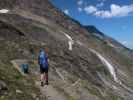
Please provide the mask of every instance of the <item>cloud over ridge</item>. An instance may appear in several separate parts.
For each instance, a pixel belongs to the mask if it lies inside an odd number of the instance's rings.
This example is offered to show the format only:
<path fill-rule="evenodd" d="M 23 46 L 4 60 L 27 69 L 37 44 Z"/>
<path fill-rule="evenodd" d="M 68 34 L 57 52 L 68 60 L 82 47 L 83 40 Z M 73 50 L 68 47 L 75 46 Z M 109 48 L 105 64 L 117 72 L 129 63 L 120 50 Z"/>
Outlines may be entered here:
<path fill-rule="evenodd" d="M 127 16 L 131 14 L 132 12 L 133 14 L 133 4 L 120 6 L 120 5 L 115 4 L 111 4 L 110 7 L 110 9 L 108 10 L 100 10 L 96 7 L 98 6 L 95 6 L 91 5 L 85 6 L 83 10 L 88 14 L 93 14 L 91 15 L 97 16 L 102 18 L 106 18 L 119 17 Z"/>

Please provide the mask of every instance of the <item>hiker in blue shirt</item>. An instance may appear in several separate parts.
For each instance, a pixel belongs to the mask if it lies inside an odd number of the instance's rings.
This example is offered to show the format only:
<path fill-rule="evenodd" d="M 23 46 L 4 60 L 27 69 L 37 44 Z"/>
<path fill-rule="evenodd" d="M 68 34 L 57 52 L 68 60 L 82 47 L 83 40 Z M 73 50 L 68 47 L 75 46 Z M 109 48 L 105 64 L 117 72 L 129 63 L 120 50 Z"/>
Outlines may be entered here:
<path fill-rule="evenodd" d="M 41 86 L 46 85 L 48 85 L 48 58 L 44 50 L 42 49 L 41 48 L 38 58 L 38 63 L 40 66 L 41 80 Z M 45 80 L 45 85 L 44 83 Z"/>

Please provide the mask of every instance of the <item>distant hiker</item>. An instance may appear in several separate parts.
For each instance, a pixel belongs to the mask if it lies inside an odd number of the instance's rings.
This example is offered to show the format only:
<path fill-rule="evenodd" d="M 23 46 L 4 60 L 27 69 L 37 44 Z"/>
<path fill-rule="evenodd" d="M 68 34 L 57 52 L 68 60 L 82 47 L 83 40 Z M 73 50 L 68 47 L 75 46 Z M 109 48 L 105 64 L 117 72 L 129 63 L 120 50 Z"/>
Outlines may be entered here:
<path fill-rule="evenodd" d="M 32 59 L 36 58 L 35 57 L 35 53 L 33 47 L 32 49 L 31 47 L 30 52 L 32 55 Z"/>
<path fill-rule="evenodd" d="M 33 47 L 32 49 L 31 47 L 30 52 L 32 56 L 32 60 L 34 63 L 35 57 L 35 53 Z"/>
<path fill-rule="evenodd" d="M 48 85 L 48 58 L 44 50 L 42 48 L 39 53 L 38 59 L 38 63 L 40 66 L 41 80 L 41 86 L 46 85 Z M 44 83 L 45 80 L 45 85 Z"/>

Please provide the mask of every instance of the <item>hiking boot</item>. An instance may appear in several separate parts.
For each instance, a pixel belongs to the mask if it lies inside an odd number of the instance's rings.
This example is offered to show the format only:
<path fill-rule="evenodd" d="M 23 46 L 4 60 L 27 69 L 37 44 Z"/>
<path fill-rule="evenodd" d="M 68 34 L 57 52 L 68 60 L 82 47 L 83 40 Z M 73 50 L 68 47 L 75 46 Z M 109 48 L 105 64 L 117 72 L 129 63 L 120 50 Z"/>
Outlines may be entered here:
<path fill-rule="evenodd" d="M 43 87 L 44 86 L 44 82 L 41 82 L 41 86 Z"/>
<path fill-rule="evenodd" d="M 45 85 L 49 85 L 49 83 L 47 82 L 45 82 Z"/>

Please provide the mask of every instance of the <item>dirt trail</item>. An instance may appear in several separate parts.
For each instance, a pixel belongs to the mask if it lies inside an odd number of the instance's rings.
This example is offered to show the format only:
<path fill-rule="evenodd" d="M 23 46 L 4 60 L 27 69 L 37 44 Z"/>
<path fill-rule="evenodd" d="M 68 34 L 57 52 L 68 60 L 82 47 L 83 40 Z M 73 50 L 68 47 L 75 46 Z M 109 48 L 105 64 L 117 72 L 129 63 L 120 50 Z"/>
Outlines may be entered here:
<path fill-rule="evenodd" d="M 46 96 L 46 100 L 68 100 L 66 96 L 62 93 L 60 92 L 51 85 L 46 86 L 46 85 L 43 87 L 40 86 L 40 82 L 38 81 L 36 81 L 36 85 L 40 88 L 42 95 L 45 95 Z"/>
<path fill-rule="evenodd" d="M 53 84 L 51 84 L 47 86 L 45 85 L 43 88 L 40 84 L 40 81 L 38 80 L 34 80 L 37 82 L 35 82 L 37 87 L 39 88 L 42 94 L 42 95 L 46 96 L 46 100 L 68 100 L 66 96 L 60 91 L 59 91 L 55 88 L 51 85 Z M 23 63 L 24 62 L 28 62 L 26 60 L 22 60 L 18 59 L 20 60 L 15 60 L 11 61 L 11 62 L 16 69 L 23 75 L 24 75 L 24 74 L 19 67 L 19 65 Z M 38 74 L 35 74 L 39 76 L 39 72 Z M 34 73 L 33 71 L 32 73 Z"/>

